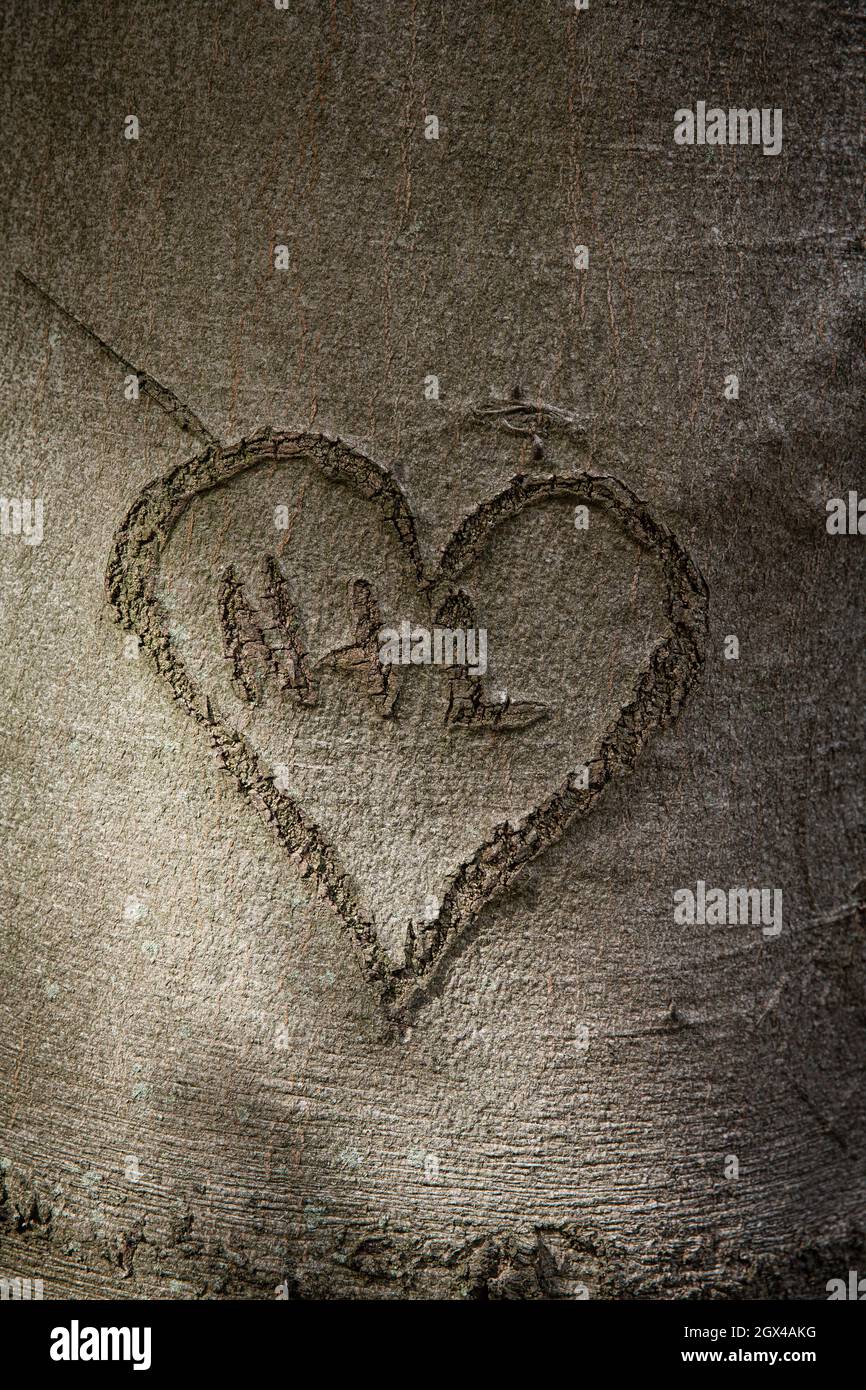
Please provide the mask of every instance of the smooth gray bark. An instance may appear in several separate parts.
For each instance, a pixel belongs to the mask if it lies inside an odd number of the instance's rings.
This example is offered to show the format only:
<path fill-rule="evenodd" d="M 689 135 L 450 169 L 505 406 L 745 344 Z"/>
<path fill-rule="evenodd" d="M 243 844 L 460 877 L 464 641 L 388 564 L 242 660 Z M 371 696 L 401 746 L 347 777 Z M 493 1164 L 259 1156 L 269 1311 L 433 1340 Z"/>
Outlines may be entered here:
<path fill-rule="evenodd" d="M 3 895 L 0 962 L 0 1275 L 41 1277 L 52 1296 L 350 1297 L 825 1296 L 826 1281 L 864 1263 L 864 1101 L 863 537 L 827 535 L 825 502 L 863 484 L 857 444 L 863 261 L 854 6 L 612 3 L 411 4 L 91 3 L 12 3 L 4 12 L 2 496 L 45 499 L 43 544 L 1 536 Z M 363 578 L 388 615 L 421 618 L 426 591 L 381 505 L 303 460 L 273 453 L 166 522 L 156 601 L 197 694 L 189 698 L 145 614 L 141 652 L 113 618 L 137 619 L 105 570 L 143 488 L 204 453 L 201 424 L 226 447 L 262 432 L 338 439 L 388 473 L 415 521 L 419 567 L 429 578 L 454 532 L 512 482 L 601 473 L 644 502 L 653 525 L 637 538 L 600 504 L 583 534 L 574 525 L 575 496 L 552 495 L 504 521 L 459 580 L 491 642 L 486 698 L 547 705 L 549 718 L 521 730 L 444 727 L 445 674 L 412 670 L 394 722 L 382 719 L 376 669 L 322 659 L 359 641 L 351 585 Z M 484 839 L 557 793 L 638 694 L 654 649 L 671 635 L 683 661 L 657 669 L 640 716 L 605 754 L 622 766 L 586 814 L 541 830 L 547 847 L 489 895 L 467 892 L 432 985 L 407 1013 L 384 986 L 413 919 L 420 973 L 448 881 Z M 783 151 L 674 145 L 674 111 L 698 102 L 783 109 Z M 784 930 L 674 923 L 672 893 L 695 884 L 781 888 Z M 263 557 L 279 558 L 320 696 L 308 705 L 243 624 L 274 621 Z M 124 398 L 125 368 L 13 272 L 19 267 L 148 378 L 137 401 Z M 221 644 L 219 591 L 264 697 L 251 705 Z M 660 534 L 679 546 L 694 649 L 666 590 Z M 342 869 L 282 820 L 286 794 L 321 828 Z M 250 617 L 219 584 L 229 562 L 253 603 Z"/>

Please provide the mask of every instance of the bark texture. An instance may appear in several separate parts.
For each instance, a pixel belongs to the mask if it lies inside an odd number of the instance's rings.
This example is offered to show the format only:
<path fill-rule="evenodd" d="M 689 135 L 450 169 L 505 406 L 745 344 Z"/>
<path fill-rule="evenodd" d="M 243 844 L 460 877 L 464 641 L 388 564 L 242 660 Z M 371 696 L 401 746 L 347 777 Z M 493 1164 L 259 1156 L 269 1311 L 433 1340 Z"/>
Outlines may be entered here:
<path fill-rule="evenodd" d="M 824 503 L 865 485 L 857 444 L 863 383 L 859 16 L 854 4 L 528 3 L 219 0 L 148 4 L 12 0 L 1 19 L 4 96 L 0 495 L 44 500 L 43 543 L 0 535 L 2 899 L 0 969 L 0 1277 L 42 1277 L 46 1296 L 454 1298 L 825 1297 L 826 1280 L 866 1266 L 863 725 L 865 536 L 829 536 Z M 488 630 L 489 668 L 382 667 L 374 635 L 400 619 Z M 675 145 L 673 112 L 696 104 L 783 109 L 783 150 Z M 784 927 L 675 925 L 672 893 L 697 884 L 781 888 Z"/>

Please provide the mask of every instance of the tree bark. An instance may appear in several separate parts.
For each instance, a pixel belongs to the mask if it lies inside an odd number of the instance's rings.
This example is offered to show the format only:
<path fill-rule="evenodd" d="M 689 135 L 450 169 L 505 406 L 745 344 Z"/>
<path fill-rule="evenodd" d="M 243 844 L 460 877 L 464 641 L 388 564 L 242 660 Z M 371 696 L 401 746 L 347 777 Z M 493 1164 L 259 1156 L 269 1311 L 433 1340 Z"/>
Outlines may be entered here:
<path fill-rule="evenodd" d="M 43 502 L 43 538 L 2 534 L 3 944 L 0 961 L 0 1277 L 41 1277 L 50 1297 L 825 1298 L 827 1280 L 865 1266 L 864 1095 L 863 536 L 828 534 L 826 504 L 856 488 L 863 253 L 857 140 L 861 97 L 853 5 L 589 4 L 290 3 L 19 3 L 1 19 L 6 92 L 1 496 Z M 698 104 L 783 111 L 782 148 L 675 144 L 675 112 Z M 405 621 L 487 632 L 488 666 L 382 663 L 377 634 Z M 781 924 L 677 921 L 674 895 L 701 885 L 781 891 Z"/>

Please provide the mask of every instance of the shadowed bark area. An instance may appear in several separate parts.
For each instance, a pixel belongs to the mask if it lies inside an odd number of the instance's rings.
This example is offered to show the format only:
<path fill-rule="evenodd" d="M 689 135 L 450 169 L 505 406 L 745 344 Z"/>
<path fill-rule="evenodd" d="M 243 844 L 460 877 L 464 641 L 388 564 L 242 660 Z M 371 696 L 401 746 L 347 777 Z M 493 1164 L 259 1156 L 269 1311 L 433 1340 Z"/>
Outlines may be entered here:
<path fill-rule="evenodd" d="M 44 502 L 41 544 L 1 527 L 0 1278 L 43 1278 L 46 1298 L 825 1298 L 827 1281 L 866 1267 L 863 726 L 866 536 L 828 534 L 826 503 L 857 488 L 862 366 L 861 92 L 854 5 L 593 4 L 316 4 L 19 3 L 0 19 L 8 120 L 3 150 L 0 498 Z M 406 621 L 486 630 L 489 666 L 383 665 L 377 633 Z M 676 144 L 674 113 L 698 104 L 783 112 L 782 147 Z M 783 924 L 675 918 L 675 893 L 779 889 Z"/>

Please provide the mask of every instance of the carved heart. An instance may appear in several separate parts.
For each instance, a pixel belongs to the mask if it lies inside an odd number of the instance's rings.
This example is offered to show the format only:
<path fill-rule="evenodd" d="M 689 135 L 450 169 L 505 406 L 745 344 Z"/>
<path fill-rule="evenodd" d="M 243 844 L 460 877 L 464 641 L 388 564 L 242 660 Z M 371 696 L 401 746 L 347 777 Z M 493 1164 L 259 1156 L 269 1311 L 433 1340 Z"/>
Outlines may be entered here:
<path fill-rule="evenodd" d="M 265 432 L 233 446 L 212 448 L 145 487 L 118 530 L 105 579 L 116 618 L 139 637 L 181 706 L 206 728 L 219 759 L 343 921 L 366 978 L 389 1018 L 398 1022 L 427 997 L 486 903 L 596 802 L 610 782 L 631 771 L 651 735 L 675 715 L 703 663 L 708 601 L 704 579 L 678 541 L 619 480 L 588 473 L 531 481 L 519 476 L 467 518 L 447 542 L 435 574 L 425 573 L 412 515 L 397 482 L 385 469 L 345 444 L 322 435 Z M 488 627 L 492 670 L 517 681 L 516 698 L 492 690 L 492 674 L 472 676 L 464 667 L 388 666 L 377 654 L 377 629 L 411 619 L 453 627 Z M 507 638 L 515 574 L 530 615 L 516 643 Z M 588 531 L 574 529 L 577 508 L 593 519 Z M 472 582 L 485 598 L 480 608 L 463 586 Z M 279 499 L 283 530 L 273 529 Z M 607 567 L 599 585 L 598 557 Z"/>

